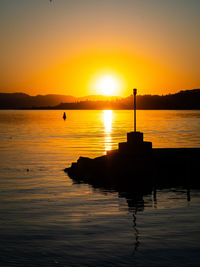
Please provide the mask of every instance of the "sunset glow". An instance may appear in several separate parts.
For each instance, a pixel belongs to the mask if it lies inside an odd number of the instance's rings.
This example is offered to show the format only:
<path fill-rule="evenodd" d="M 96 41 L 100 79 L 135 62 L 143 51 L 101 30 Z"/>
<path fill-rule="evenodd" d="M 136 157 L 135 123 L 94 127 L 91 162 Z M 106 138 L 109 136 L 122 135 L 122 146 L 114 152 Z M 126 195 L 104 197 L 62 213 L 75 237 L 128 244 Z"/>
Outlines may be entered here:
<path fill-rule="evenodd" d="M 104 95 L 108 95 L 109 96 L 114 94 L 115 95 L 117 87 L 118 87 L 118 85 L 117 81 L 114 77 L 110 76 L 105 76 L 101 78 L 97 81 L 97 88 L 100 94 Z"/>
<path fill-rule="evenodd" d="M 31 95 L 42 94 L 61 94 L 77 96 L 84 96 L 96 94 L 130 96 L 130 88 L 137 87 L 141 94 L 165 94 L 177 92 L 181 90 L 199 88 L 200 84 L 199 65 L 199 23 L 200 1 L 193 0 L 189 1 L 157 1 L 153 0 L 125 1 L 112 0 L 108 1 L 87 0 L 67 1 L 50 1 L 31 0 L 27 1 L 0 1 L 0 22 L 2 26 L 1 41 L 1 52 L 2 58 L 0 64 L 2 74 L 0 80 L 0 92 L 23 92 Z"/>

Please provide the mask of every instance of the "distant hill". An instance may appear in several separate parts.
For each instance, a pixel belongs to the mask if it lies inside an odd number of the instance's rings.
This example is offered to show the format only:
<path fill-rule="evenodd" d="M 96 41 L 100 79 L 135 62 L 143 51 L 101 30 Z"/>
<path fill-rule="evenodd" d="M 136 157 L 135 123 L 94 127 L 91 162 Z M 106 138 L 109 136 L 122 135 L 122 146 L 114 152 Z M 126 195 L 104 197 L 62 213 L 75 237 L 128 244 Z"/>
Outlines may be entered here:
<path fill-rule="evenodd" d="M 137 105 L 138 109 L 200 109 L 200 89 L 195 89 L 191 90 L 184 90 L 179 92 L 175 94 L 170 94 L 161 96 L 159 95 L 148 95 L 138 96 L 137 99 Z M 131 96 L 126 99 L 122 105 L 124 104 L 125 106 L 130 107 L 132 104 L 132 96 Z"/>
<path fill-rule="evenodd" d="M 166 95 L 162 96 L 156 95 L 137 95 L 137 109 L 189 109 L 187 110 L 196 109 L 200 109 L 200 89 L 195 89 L 191 90 L 180 91 L 179 93 Z M 133 109 L 133 97 L 132 95 L 126 98 L 117 99 L 114 101 L 82 101 L 75 103 L 62 103 L 54 107 L 56 109 L 123 109 Z"/>
<path fill-rule="evenodd" d="M 0 93 L 0 109 L 28 109 L 40 107 L 52 107 L 60 104 L 61 103 L 72 103 L 80 101 L 85 101 L 90 100 L 94 101 L 99 100 L 113 100 L 120 97 L 110 97 L 97 95 L 93 95 L 81 97 L 76 97 L 68 95 L 61 95 L 53 94 L 43 95 L 31 96 L 27 94 L 23 93 Z"/>
<path fill-rule="evenodd" d="M 57 105 L 62 102 L 72 102 L 76 101 L 76 98 L 72 96 L 62 95 L 51 94 L 47 95 L 43 95 L 31 96 L 27 94 L 21 93 L 0 93 L 0 108 L 2 109 L 7 108 L 5 109 L 12 108 L 20 108 L 31 108 L 36 107 L 53 106 Z"/>
<path fill-rule="evenodd" d="M 57 95 L 53 94 L 45 95 L 30 96 L 26 94 L 22 93 L 0 93 L 0 109 L 133 109 L 133 97 L 132 95 L 128 97 L 124 98 L 113 96 L 112 97 L 95 95 L 80 97 L 79 98 L 71 96 L 65 95 Z M 140 109 L 200 109 L 200 89 L 194 89 L 192 90 L 187 90 L 181 91 L 175 94 L 163 95 L 164 96 L 156 95 L 137 95 L 137 108 Z"/>

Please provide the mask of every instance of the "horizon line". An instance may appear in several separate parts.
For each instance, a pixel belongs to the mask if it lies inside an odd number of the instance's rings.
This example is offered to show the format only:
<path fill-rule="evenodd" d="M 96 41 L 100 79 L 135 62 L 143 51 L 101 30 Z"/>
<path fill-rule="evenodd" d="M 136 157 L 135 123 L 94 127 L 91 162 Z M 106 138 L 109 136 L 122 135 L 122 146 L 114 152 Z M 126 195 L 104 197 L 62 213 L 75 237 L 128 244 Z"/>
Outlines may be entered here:
<path fill-rule="evenodd" d="M 67 96 L 77 98 L 92 97 L 92 96 L 108 98 L 112 98 L 116 97 L 123 98 L 129 97 L 129 96 L 134 94 L 131 93 L 130 95 L 124 96 L 116 95 L 112 95 L 94 94 L 93 96 L 93 94 L 82 96 L 76 96 L 68 94 L 48 93 L 50 94 L 38 94 L 32 95 L 21 91 L 9 92 L 1 92 L 0 90 L 0 94 L 24 94 L 32 97 L 43 96 L 54 95 L 63 96 Z M 177 90 L 177 91 L 173 93 L 163 94 L 137 94 L 137 96 L 144 96 L 148 95 L 155 96 L 160 96 L 173 95 L 181 92 L 186 91 L 200 90 L 200 86 L 199 88 L 187 89 L 183 89 Z"/>

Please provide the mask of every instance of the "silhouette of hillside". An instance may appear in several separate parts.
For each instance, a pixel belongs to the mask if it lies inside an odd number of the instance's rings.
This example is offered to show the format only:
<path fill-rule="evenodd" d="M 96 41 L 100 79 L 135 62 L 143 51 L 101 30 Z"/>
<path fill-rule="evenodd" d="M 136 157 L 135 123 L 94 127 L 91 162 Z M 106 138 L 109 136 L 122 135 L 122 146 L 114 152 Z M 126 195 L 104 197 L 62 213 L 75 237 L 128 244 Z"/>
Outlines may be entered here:
<path fill-rule="evenodd" d="M 0 93 L 0 109 L 28 109 L 40 107 L 52 107 L 60 104 L 61 103 L 71 103 L 81 101 L 85 101 L 90 100 L 94 101 L 99 100 L 113 100 L 120 97 L 118 97 L 114 96 L 110 97 L 98 95 L 93 95 L 81 97 L 76 97 L 68 95 L 61 95 L 53 94 L 43 95 L 31 96 L 27 94 L 23 93 Z"/>
<path fill-rule="evenodd" d="M 67 109 L 86 109 L 90 110 L 95 109 L 133 109 L 133 97 L 132 95 L 128 97 L 124 98 L 117 97 L 97 96 L 76 97 L 64 95 L 56 95 L 52 94 L 48 95 L 44 95 L 30 96 L 26 94 L 22 93 L 0 93 L 0 109 Z M 137 108 L 140 109 L 200 109 L 200 89 L 194 89 L 192 90 L 187 90 L 181 91 L 175 94 L 163 95 L 137 95 Z"/>
<path fill-rule="evenodd" d="M 76 101 L 76 98 L 72 96 L 60 95 L 53 94 L 45 95 L 30 96 L 30 95 L 22 93 L 0 93 L 0 107 L 1 109 L 18 108 L 29 108 L 36 107 L 53 106 L 57 105 L 62 102 L 71 102 Z"/>
<path fill-rule="evenodd" d="M 156 95 L 137 95 L 137 109 L 200 109 L 200 89 L 195 89 L 193 90 L 180 91 L 179 93 L 166 95 L 162 96 Z M 75 103 L 62 103 L 54 107 L 56 109 L 123 109 L 133 109 L 133 97 L 132 95 L 126 98 L 118 99 L 114 101 L 82 101 Z"/>

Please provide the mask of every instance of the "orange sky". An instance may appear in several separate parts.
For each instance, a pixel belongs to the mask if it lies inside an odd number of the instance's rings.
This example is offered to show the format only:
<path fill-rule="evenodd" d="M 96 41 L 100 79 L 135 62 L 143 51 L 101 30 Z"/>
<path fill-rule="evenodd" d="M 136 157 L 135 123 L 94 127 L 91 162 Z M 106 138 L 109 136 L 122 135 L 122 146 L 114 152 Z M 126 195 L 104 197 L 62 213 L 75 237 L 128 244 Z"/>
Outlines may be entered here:
<path fill-rule="evenodd" d="M 12 1 L 0 0 L 0 9 L 1 36 L 0 87 L 0 92 L 24 92 L 32 95 L 53 93 L 80 96 L 92 94 L 100 94 L 97 82 L 101 77 L 109 75 L 119 84 L 113 94 L 123 96 L 131 95 L 132 88 L 138 88 L 140 94 L 164 94 L 176 92 L 183 89 L 200 88 L 200 69 L 199 65 L 200 55 L 199 45 L 200 37 L 199 31 L 200 19 L 200 1 L 170 0 L 166 1 L 150 0 L 104 0 L 100 1 L 94 0 L 54 0 L 53 4 L 48 1 L 34 0 L 24 0 Z"/>

